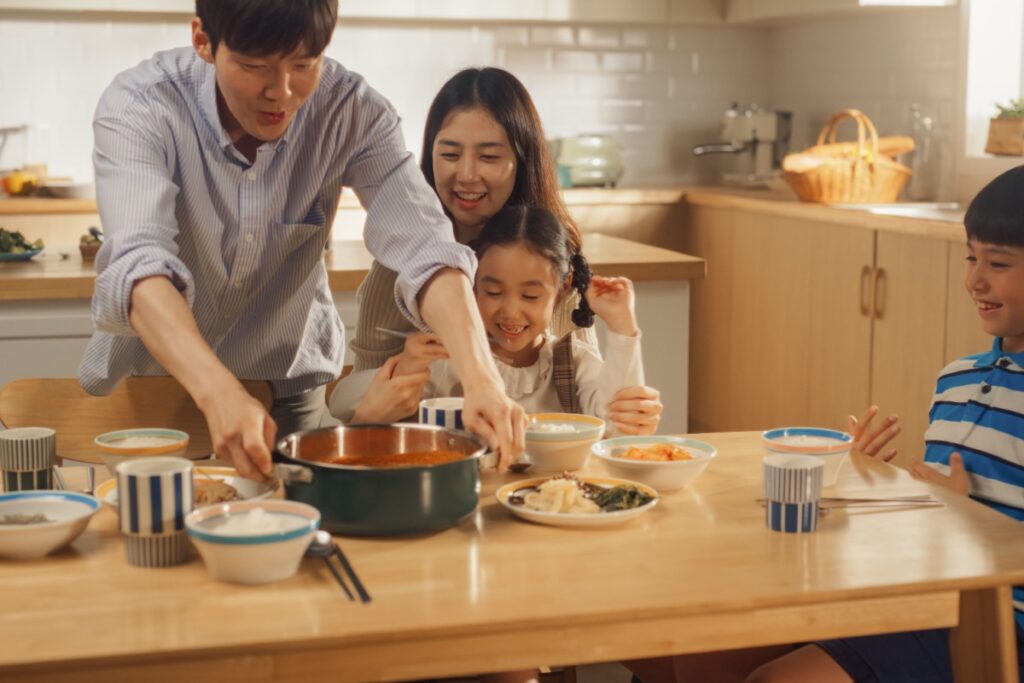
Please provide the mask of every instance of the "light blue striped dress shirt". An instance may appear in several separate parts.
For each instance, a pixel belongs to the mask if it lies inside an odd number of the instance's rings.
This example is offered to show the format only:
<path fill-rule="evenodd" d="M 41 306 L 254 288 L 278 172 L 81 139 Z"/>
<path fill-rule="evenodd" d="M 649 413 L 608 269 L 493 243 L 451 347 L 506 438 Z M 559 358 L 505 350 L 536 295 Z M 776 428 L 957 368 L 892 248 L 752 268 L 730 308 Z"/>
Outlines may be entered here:
<path fill-rule="evenodd" d="M 400 273 L 396 288 L 397 304 L 410 319 L 418 320 L 417 293 L 439 267 L 451 266 L 473 275 L 476 263 L 471 250 L 454 242 L 451 224 L 404 143 L 395 109 L 358 75 L 325 57 L 321 81 L 280 140 L 262 145 L 253 164 L 233 147 L 217 115 L 214 68 L 188 48 L 166 51 L 117 76 L 99 102 L 94 120 L 97 199 L 106 241 L 97 258 L 97 281 L 91 309 L 95 329 L 80 366 L 81 386 L 93 394 L 108 394 L 123 376 L 167 374 L 150 355 L 129 324 L 130 296 L 134 282 L 153 275 L 166 275 L 186 298 L 203 337 L 238 378 L 270 380 L 277 396 L 290 396 L 324 384 L 339 375 L 344 351 L 343 328 L 331 297 L 323 256 L 343 186 L 352 187 L 367 212 L 363 237 L 370 252 L 385 266 Z"/>

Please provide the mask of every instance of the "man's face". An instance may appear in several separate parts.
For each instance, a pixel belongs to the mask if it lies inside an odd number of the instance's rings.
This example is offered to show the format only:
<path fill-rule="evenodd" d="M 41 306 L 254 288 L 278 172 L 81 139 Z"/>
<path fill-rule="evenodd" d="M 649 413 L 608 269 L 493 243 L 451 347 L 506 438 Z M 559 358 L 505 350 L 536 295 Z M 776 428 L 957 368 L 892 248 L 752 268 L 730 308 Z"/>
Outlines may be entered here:
<path fill-rule="evenodd" d="M 259 57 L 250 56 L 235 52 L 222 42 L 214 53 L 198 19 L 193 19 L 193 44 L 200 57 L 215 66 L 217 84 L 222 101 L 218 103 L 221 121 L 234 143 L 246 134 L 260 141 L 272 141 L 281 137 L 293 120 L 298 110 L 314 91 L 319 81 L 322 65 L 322 55 L 310 56 L 303 45 L 288 55 L 277 54 Z"/>

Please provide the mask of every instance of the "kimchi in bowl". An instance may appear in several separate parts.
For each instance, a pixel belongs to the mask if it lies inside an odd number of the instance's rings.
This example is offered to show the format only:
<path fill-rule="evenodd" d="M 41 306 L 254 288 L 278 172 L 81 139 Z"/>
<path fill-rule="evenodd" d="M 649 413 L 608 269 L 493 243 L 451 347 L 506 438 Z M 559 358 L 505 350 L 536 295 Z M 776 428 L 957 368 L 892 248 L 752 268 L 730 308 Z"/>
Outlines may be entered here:
<path fill-rule="evenodd" d="M 716 454 L 716 449 L 708 443 L 683 437 L 656 436 L 619 437 L 598 441 L 592 448 L 592 453 L 612 476 L 638 481 L 654 488 L 660 492 L 682 489 L 702 473 Z"/>

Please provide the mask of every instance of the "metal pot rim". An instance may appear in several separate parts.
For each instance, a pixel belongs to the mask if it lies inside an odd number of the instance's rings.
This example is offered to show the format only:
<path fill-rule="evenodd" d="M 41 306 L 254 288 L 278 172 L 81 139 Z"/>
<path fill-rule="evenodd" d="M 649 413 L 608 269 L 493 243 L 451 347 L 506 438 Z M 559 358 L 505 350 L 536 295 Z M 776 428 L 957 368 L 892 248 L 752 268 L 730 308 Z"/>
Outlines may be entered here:
<path fill-rule="evenodd" d="M 277 453 L 290 462 L 305 466 L 345 471 L 368 472 L 393 471 L 397 470 L 406 471 L 438 468 L 482 458 L 489 450 L 478 436 L 467 431 L 428 425 L 410 423 L 406 424 L 368 423 L 356 425 L 340 425 L 296 432 L 287 435 L 277 442 Z M 398 468 L 383 468 L 360 465 L 342 465 L 298 458 L 286 452 L 285 445 L 292 437 L 340 429 L 349 430 L 357 430 L 373 428 L 394 428 L 392 427 L 429 431 L 446 432 L 465 437 L 478 444 L 479 448 L 462 459 L 441 463 L 405 466 Z"/>

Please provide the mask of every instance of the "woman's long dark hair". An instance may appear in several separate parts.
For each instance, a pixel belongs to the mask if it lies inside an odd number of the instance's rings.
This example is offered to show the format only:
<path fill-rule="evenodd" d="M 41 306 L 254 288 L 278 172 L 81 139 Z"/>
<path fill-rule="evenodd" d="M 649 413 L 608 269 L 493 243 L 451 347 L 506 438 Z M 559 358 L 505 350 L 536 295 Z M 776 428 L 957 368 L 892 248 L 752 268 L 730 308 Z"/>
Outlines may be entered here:
<path fill-rule="evenodd" d="M 421 168 L 431 187 L 436 187 L 433 165 L 433 150 L 435 138 L 452 111 L 483 108 L 502 126 L 512 146 L 517 161 L 515 184 L 507 204 L 545 208 L 563 225 L 576 252 L 583 246 L 580 231 L 560 196 L 555 166 L 545 138 L 539 115 L 525 86 L 513 74 L 498 68 L 465 68 L 447 81 L 435 97 L 428 112 L 424 133 Z"/>
<path fill-rule="evenodd" d="M 551 263 L 558 283 L 564 282 L 567 275 L 572 275 L 571 285 L 579 294 L 579 304 L 572 314 L 572 321 L 578 327 L 589 327 L 593 325 L 594 315 L 584 296 L 591 279 L 591 271 L 587 261 L 578 248 L 574 247 L 568 231 L 550 211 L 540 207 L 513 206 L 507 205 L 486 223 L 478 237 L 470 243 L 478 258 L 482 258 L 487 249 L 493 246 L 511 244 L 522 244 L 530 251 L 546 259 Z"/>

